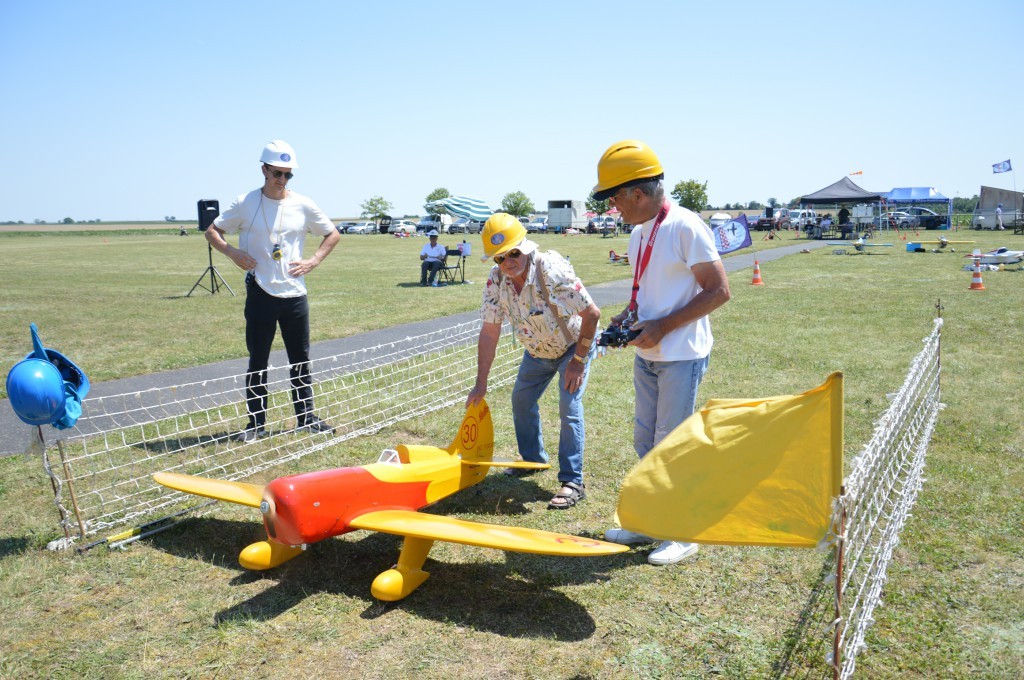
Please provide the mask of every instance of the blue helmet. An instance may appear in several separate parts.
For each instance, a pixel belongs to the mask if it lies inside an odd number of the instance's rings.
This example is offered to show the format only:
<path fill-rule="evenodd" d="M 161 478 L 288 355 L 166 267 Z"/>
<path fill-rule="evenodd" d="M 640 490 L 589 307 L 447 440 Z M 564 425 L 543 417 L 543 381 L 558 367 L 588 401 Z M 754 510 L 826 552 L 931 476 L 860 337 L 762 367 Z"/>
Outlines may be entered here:
<path fill-rule="evenodd" d="M 9 372 L 6 381 L 6 387 L 11 407 L 22 421 L 32 426 L 50 424 L 64 416 L 65 400 L 64 382 L 59 370 L 51 362 L 36 358 L 27 358 L 14 365 Z"/>

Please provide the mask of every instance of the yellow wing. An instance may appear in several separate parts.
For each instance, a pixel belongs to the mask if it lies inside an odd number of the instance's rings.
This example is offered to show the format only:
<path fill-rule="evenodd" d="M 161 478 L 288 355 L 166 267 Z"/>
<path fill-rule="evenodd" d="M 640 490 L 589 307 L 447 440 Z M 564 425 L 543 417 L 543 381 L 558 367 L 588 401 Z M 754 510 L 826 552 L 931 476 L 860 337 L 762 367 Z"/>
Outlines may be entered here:
<path fill-rule="evenodd" d="M 166 472 L 158 472 L 153 475 L 154 480 L 160 484 L 173 489 L 187 493 L 248 506 L 258 508 L 262 502 L 263 487 L 247 483 L 213 479 Z"/>
<path fill-rule="evenodd" d="M 462 459 L 461 465 L 473 466 L 512 468 L 541 470 L 550 468 L 550 464 L 544 463 L 524 461 L 500 460 L 485 461 L 477 460 L 468 460 Z"/>
<path fill-rule="evenodd" d="M 360 515 L 349 522 L 349 527 L 406 536 L 500 549 L 508 551 L 561 556 L 587 556 L 608 555 L 628 551 L 628 547 L 597 540 L 521 527 L 512 527 L 479 523 L 403 510 L 381 510 Z"/>

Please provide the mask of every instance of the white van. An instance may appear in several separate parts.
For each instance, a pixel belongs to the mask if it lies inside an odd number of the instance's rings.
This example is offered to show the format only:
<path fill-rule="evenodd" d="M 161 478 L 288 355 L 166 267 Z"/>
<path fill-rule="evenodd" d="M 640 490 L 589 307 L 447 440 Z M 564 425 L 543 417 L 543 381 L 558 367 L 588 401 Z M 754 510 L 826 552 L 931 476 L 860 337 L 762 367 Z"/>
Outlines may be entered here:
<path fill-rule="evenodd" d="M 816 213 L 813 209 L 794 209 L 789 211 L 789 219 L 792 226 L 799 229 L 805 229 L 809 226 L 817 224 L 818 217 Z"/>
<path fill-rule="evenodd" d="M 449 233 L 452 222 L 451 216 L 447 214 L 433 215 L 428 214 L 422 217 L 416 225 L 417 232 L 425 233 L 435 229 L 440 233 Z"/>

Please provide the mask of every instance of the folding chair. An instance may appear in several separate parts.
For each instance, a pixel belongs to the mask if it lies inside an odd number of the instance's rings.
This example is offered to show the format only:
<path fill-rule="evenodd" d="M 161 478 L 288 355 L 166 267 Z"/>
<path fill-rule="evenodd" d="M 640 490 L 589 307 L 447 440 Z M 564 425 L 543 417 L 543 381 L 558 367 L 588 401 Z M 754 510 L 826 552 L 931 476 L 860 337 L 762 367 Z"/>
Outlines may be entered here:
<path fill-rule="evenodd" d="M 446 284 L 465 283 L 465 266 L 466 254 L 459 250 L 450 248 L 446 250 L 446 259 L 442 267 L 438 273 L 440 281 Z"/>

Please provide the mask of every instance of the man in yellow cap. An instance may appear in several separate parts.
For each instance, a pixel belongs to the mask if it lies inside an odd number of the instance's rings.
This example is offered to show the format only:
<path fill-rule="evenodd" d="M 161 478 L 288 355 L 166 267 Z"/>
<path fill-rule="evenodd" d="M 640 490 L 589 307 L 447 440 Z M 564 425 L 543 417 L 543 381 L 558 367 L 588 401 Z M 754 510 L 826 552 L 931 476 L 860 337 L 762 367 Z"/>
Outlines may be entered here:
<path fill-rule="evenodd" d="M 519 451 L 524 460 L 547 463 L 548 457 L 542 436 L 538 402 L 551 380 L 558 377 L 561 428 L 558 448 L 560 489 L 549 503 L 549 509 L 568 509 L 584 499 L 583 462 L 585 431 L 582 399 L 589 375 L 589 362 L 595 351 L 594 339 L 600 312 L 567 259 L 552 251 L 541 254 L 536 243 L 526 238 L 526 231 L 519 219 L 504 213 L 497 213 L 487 220 L 482 231 L 484 259 L 492 258 L 495 262 L 484 288 L 476 384 L 467 397 L 467 406 L 477 403 L 487 393 L 487 383 L 503 321 L 508 318 L 516 338 L 526 348 L 512 393 L 513 418 Z"/>
<path fill-rule="evenodd" d="M 729 285 L 710 229 L 698 215 L 667 200 L 662 183 L 665 174 L 657 156 L 645 143 L 635 140 L 624 140 L 609 147 L 598 163 L 598 183 L 593 190 L 594 199 L 608 201 L 621 212 L 623 223 L 633 225 L 627 252 L 634 275 L 632 299 L 624 311 L 612 318 L 612 325 L 628 324 L 640 334 L 628 343 L 636 348 L 634 367 L 635 406 L 634 449 L 641 458 L 693 412 L 699 384 L 706 370 L 713 341 L 708 315 L 730 299 Z M 697 552 L 698 544 L 662 541 L 647 559 L 655 565 L 673 564 Z M 606 531 L 605 540 L 622 544 L 647 543 L 655 539 L 619 528 Z"/>

